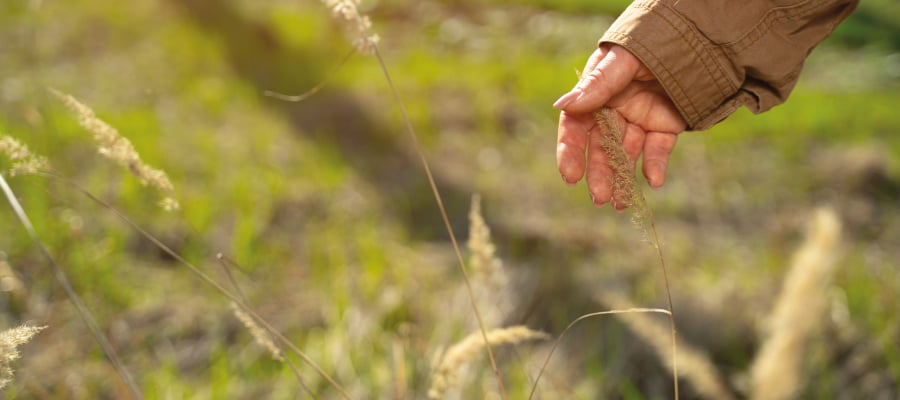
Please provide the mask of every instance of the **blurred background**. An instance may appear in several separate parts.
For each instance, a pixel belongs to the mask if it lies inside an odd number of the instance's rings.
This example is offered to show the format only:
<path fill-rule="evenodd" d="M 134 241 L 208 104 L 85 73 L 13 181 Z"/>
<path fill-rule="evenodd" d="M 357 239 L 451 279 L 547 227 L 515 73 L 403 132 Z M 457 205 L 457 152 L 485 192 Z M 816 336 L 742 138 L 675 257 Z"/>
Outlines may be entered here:
<path fill-rule="evenodd" d="M 453 251 L 424 174 L 375 57 L 356 54 L 342 62 L 352 47 L 345 32 L 319 1 L 184 0 L 72 1 L 7 0 L 0 2 L 0 134 L 15 137 L 49 160 L 52 169 L 108 202 L 216 279 L 228 282 L 215 256 L 220 252 L 238 263 L 231 270 L 252 305 L 356 398 L 426 398 L 440 354 L 477 328 Z M 666 257 L 680 338 L 708 356 L 726 390 L 739 399 L 753 394 L 748 373 L 767 336 L 767 323 L 815 209 L 826 206 L 838 215 L 842 231 L 828 283 L 803 296 L 826 305 L 802 350 L 798 398 L 900 398 L 900 10 L 894 0 L 867 0 L 809 59 L 801 82 L 787 103 L 757 117 L 743 109 L 709 131 L 681 135 L 664 189 L 646 192 Z M 359 5 L 381 39 L 380 48 L 432 166 L 455 232 L 465 247 L 472 195 L 478 193 L 504 278 L 477 292 L 489 328 L 522 324 L 555 336 L 581 314 L 618 307 L 609 298 L 624 298 L 637 307 L 666 307 L 665 289 L 654 250 L 625 216 L 591 206 L 585 186 L 565 187 L 555 169 L 556 112 L 549 105 L 570 88 L 597 40 L 628 2 L 587 0 L 371 0 Z M 7 177 L 45 243 L 67 274 L 148 399 L 310 398 L 284 363 L 273 360 L 232 314 L 228 301 L 106 210 L 68 186 L 41 176 Z M 9 207 L 0 207 L 0 329 L 27 323 L 49 326 L 26 346 L 3 397 L 13 399 L 120 399 L 129 395 Z M 583 321 L 564 338 L 539 385 L 536 398 L 672 398 L 671 375 L 660 353 L 621 319 L 606 317 Z M 90 134 L 47 88 L 74 95 L 127 137 L 148 164 L 167 171 L 182 209 L 171 213 L 159 208 L 160 194 L 99 155 Z M 510 398 L 526 398 L 552 341 L 496 347 L 498 362 Z M 500 398 L 485 356 L 465 365 L 444 398 Z M 301 362 L 300 373 L 317 399 L 340 398 L 339 392 Z M 264 96 L 266 90 L 298 95 L 327 80 L 321 91 L 299 103 Z M 682 380 L 681 398 L 707 398 L 690 380 Z M 11 164 L 0 155 L 3 172 Z M 667 327 L 665 316 L 651 318 Z"/>

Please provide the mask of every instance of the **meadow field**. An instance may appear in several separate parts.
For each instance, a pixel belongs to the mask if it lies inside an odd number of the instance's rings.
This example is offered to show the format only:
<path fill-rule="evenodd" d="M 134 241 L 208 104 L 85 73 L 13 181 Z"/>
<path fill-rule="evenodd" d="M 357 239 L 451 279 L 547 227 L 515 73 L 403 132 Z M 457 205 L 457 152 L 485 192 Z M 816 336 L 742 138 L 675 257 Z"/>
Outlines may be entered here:
<path fill-rule="evenodd" d="M 18 348 L 22 358 L 10 362 L 0 336 L 0 381 L 8 364 L 15 373 L 0 394 L 4 399 L 530 399 L 674 399 L 668 316 L 658 313 L 595 316 L 581 321 L 556 340 L 580 316 L 610 309 L 668 308 L 666 288 L 653 242 L 624 214 L 592 206 L 585 186 L 566 187 L 555 168 L 556 98 L 570 89 L 599 37 L 628 2 L 623 0 L 365 0 L 358 6 L 379 38 L 377 56 L 354 51 L 354 32 L 320 0 L 68 0 L 5 0 L 0 3 L 0 153 L 0 174 L 22 207 L 18 213 L 6 196 L 0 209 L 0 331 L 23 325 L 46 327 Z M 800 83 L 787 103 L 759 116 L 742 109 L 711 130 L 681 134 L 663 189 L 644 190 L 665 260 L 679 342 L 679 399 L 894 399 L 900 396 L 900 4 L 892 0 L 866 0 L 849 20 L 810 56 Z M 427 159 L 466 267 L 464 275 L 419 156 Z M 12 139 L 46 161 L 37 173 L 22 170 Z M 418 137 L 414 143 L 378 58 L 383 61 Z M 57 277 L 63 272 L 83 305 L 81 313 Z M 86 309 L 106 343 L 106 351 L 83 317 Z M 30 218 L 38 243 L 20 221 L 23 211 Z M 262 327 L 260 319 L 282 335 L 283 342 Z M 116 351 L 124 378 L 107 354 Z M 489 358 L 481 335 L 494 344 Z M 307 93 L 300 102 L 282 98 Z"/>

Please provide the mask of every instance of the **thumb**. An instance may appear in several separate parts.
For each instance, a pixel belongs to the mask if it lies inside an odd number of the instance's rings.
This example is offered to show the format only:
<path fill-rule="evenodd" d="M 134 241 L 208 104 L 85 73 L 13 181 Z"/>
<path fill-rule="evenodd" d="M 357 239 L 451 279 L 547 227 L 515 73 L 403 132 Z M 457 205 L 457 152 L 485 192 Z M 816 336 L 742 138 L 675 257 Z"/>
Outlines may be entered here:
<path fill-rule="evenodd" d="M 572 113 L 586 113 L 600 108 L 633 81 L 641 66 L 640 61 L 624 48 L 614 44 L 596 66 L 581 77 L 574 89 L 561 97 L 554 103 L 553 107 Z"/>

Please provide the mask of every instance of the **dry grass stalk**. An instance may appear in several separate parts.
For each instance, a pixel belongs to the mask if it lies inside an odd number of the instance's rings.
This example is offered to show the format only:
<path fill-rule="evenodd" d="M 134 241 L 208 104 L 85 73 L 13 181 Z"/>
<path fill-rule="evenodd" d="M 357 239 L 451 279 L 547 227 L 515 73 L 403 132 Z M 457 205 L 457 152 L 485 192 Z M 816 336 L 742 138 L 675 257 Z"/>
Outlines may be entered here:
<path fill-rule="evenodd" d="M 794 256 L 791 267 L 786 276 L 783 287 L 771 313 L 767 328 L 769 333 L 751 368 L 752 399 L 778 400 L 791 398 L 803 384 L 801 372 L 807 343 L 820 327 L 827 307 L 828 299 L 825 295 L 832 279 L 835 265 L 838 257 L 838 246 L 840 239 L 841 224 L 835 212 L 829 209 L 817 209 L 809 223 L 805 242 Z"/>
<path fill-rule="evenodd" d="M 54 95 L 64 102 L 66 106 L 78 115 L 78 122 L 85 129 L 93 134 L 95 140 L 98 144 L 99 153 L 105 157 L 128 169 L 142 184 L 154 186 L 167 196 L 160 203 L 161 207 L 168 211 L 179 209 L 179 203 L 171 196 L 174 189 L 166 173 L 159 169 L 153 168 L 144 163 L 130 141 L 119 133 L 117 129 L 97 117 L 92 109 L 79 101 L 72 96 L 53 89 L 49 89 Z"/>
<path fill-rule="evenodd" d="M 632 221 L 641 231 L 647 240 L 655 249 L 663 277 L 668 304 L 670 324 L 670 341 L 672 356 L 670 365 L 673 372 L 674 398 L 678 400 L 679 396 L 678 370 L 677 331 L 667 269 L 660 242 L 651 211 L 645 200 L 642 191 L 638 188 L 635 172 L 635 162 L 631 160 L 623 146 L 624 135 L 618 121 L 617 111 L 604 107 L 594 113 L 594 117 L 600 131 L 601 135 L 592 135 L 592 140 L 597 141 L 607 158 L 609 165 L 613 171 L 613 203 L 619 203 L 632 210 Z"/>
<path fill-rule="evenodd" d="M 728 400 L 735 398 L 724 378 L 720 374 L 708 355 L 703 350 L 678 339 L 678 376 L 691 384 L 702 398 Z M 655 352 L 663 363 L 672 369 L 670 330 L 667 324 L 646 313 L 630 313 L 628 314 L 617 314 L 622 320 L 634 332 L 653 348 Z M 621 295 L 609 292 L 603 292 L 598 295 L 598 301 L 617 309 L 628 309 L 634 307 L 628 299 Z"/>
<path fill-rule="evenodd" d="M 24 174 L 33 173 L 48 169 L 48 162 L 46 158 L 35 155 L 27 147 L 15 138 L 5 135 L 0 135 L 0 153 L 5 154 L 13 163 L 8 173 L 13 176 Z"/>
<path fill-rule="evenodd" d="M 361 15 L 358 10 L 359 0 L 322 0 L 325 5 L 330 9 L 334 18 L 339 22 L 354 36 L 353 43 L 354 47 L 362 54 L 370 55 L 374 53 L 376 45 L 380 39 L 378 35 L 370 32 L 371 22 L 368 16 Z"/>
<path fill-rule="evenodd" d="M 21 357 L 17 347 L 26 343 L 36 334 L 47 327 L 36 327 L 24 325 L 19 327 L 0 332 L 0 388 L 5 387 L 12 379 L 14 372 L 10 364 L 15 360 Z"/>
<path fill-rule="evenodd" d="M 245 327 L 249 331 L 255 342 L 267 350 L 273 358 L 278 361 L 286 361 L 281 350 L 273 341 L 271 337 L 267 331 L 256 323 L 253 318 L 249 315 L 240 307 L 236 303 L 232 302 L 231 305 L 232 311 L 235 316 Z"/>
<path fill-rule="evenodd" d="M 471 334 L 447 350 L 432 376 L 432 383 L 427 396 L 432 399 L 440 399 L 446 390 L 456 383 L 459 370 L 482 353 L 484 345 L 484 338 L 480 331 Z M 485 333 L 490 346 L 505 344 L 515 344 L 527 341 L 550 338 L 546 333 L 535 331 L 523 326 L 515 326 L 507 328 L 497 329 Z"/>

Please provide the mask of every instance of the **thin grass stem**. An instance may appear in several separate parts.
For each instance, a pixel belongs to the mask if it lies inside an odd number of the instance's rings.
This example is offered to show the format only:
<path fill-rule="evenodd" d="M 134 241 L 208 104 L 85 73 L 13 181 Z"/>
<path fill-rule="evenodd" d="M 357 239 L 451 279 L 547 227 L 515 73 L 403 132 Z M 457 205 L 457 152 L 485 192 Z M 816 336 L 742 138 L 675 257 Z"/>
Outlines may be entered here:
<path fill-rule="evenodd" d="M 324 80 L 311 89 L 299 95 L 288 95 L 270 90 L 265 90 L 263 93 L 264 96 L 271 97 L 280 100 L 290 102 L 300 102 L 314 95 L 324 87 L 349 60 L 358 50 L 354 48 L 349 51 L 335 68 L 326 76 Z"/>
<path fill-rule="evenodd" d="M 599 316 L 632 313 L 659 313 L 673 316 L 669 310 L 657 308 L 631 308 L 629 309 L 613 310 L 597 312 L 586 314 L 579 317 L 570 323 L 560 334 L 554 342 L 549 353 L 541 367 L 537 376 L 532 386 L 528 399 L 531 400 L 535 393 L 540 380 L 553 354 L 567 332 L 580 322 L 586 319 Z"/>
<path fill-rule="evenodd" d="M 80 317 L 87 326 L 92 335 L 102 349 L 105 355 L 119 375 L 133 398 L 139 400 L 144 398 L 139 388 L 128 372 L 114 348 L 106 338 L 93 318 L 89 310 L 74 289 L 65 273 L 39 238 L 27 215 L 1 173 L 0 176 L 0 186 L 13 210 L 21 223 L 50 265 L 57 280 L 60 284 L 69 299 L 75 307 Z"/>
<path fill-rule="evenodd" d="M 226 257 L 222 253 L 218 253 L 217 258 L 229 281 L 235 291 L 244 303 L 248 305 L 250 304 L 246 295 L 237 282 L 230 270 L 229 265 L 239 266 L 236 262 Z M 298 369 L 290 358 L 282 356 L 280 361 L 283 361 L 290 369 L 298 381 L 301 387 L 308 395 L 314 399 L 317 398 L 313 391 L 308 387 Z M 275 346 L 279 353 L 284 353 L 283 348 L 277 343 L 271 343 Z"/>
<path fill-rule="evenodd" d="M 202 281 L 221 293 L 238 306 L 279 341 L 283 345 L 295 353 L 306 363 L 339 392 L 344 399 L 352 400 L 350 394 L 307 355 L 251 308 L 239 297 L 214 280 L 165 244 L 131 220 L 110 204 L 100 199 L 74 182 L 61 176 L 44 173 L 40 173 L 35 175 L 60 181 L 72 187 L 87 197 L 108 210 L 130 227 L 161 250 L 184 266 L 193 273 Z"/>
<path fill-rule="evenodd" d="M 435 180 L 430 169 L 429 164 L 419 143 L 418 138 L 410 118 L 395 86 L 377 44 L 373 44 L 374 53 L 377 59 L 397 105 L 401 112 L 407 131 L 422 165 L 452 244 L 468 293 L 471 305 L 479 326 L 492 369 L 495 375 L 502 399 L 508 398 L 493 352 L 488 340 L 487 331 L 477 304 L 473 288 L 457 241 L 451 225 Z"/>

